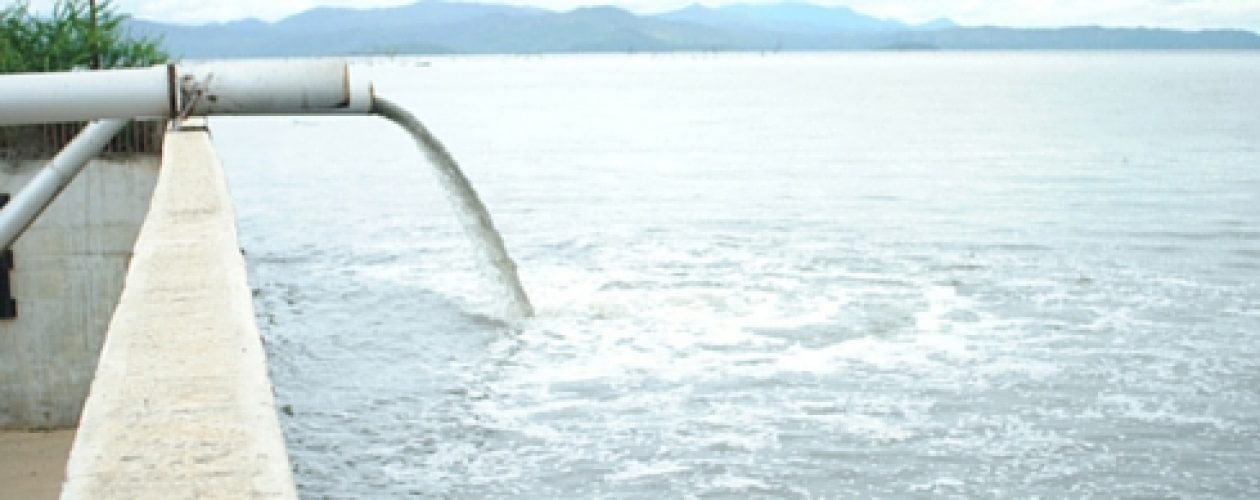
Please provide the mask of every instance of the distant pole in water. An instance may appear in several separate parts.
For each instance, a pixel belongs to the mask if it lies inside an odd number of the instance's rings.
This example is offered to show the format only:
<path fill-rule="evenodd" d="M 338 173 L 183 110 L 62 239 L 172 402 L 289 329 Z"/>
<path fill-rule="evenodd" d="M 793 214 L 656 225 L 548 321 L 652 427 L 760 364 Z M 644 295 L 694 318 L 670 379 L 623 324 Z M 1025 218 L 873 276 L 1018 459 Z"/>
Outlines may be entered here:
<path fill-rule="evenodd" d="M 380 97 L 373 99 L 372 112 L 394 121 L 408 131 L 435 166 L 438 176 L 449 195 L 467 235 L 473 240 L 473 244 L 484 253 L 496 275 L 496 281 L 505 288 L 514 313 L 522 317 L 531 317 L 535 312 L 520 282 L 515 263 L 508 254 L 503 239 L 495 227 L 488 211 L 453 157 L 436 137 L 430 133 L 416 117 L 402 107 Z"/>

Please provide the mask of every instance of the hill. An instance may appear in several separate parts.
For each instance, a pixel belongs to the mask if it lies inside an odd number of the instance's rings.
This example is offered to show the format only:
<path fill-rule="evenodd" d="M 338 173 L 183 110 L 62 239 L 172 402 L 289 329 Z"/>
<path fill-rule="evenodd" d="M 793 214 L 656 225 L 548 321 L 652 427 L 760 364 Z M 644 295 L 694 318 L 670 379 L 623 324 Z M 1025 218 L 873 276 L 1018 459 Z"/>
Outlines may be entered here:
<path fill-rule="evenodd" d="M 1075 27 L 1055 29 L 1025 29 L 998 27 L 962 27 L 945 18 L 919 25 L 865 15 L 844 7 L 825 7 L 801 3 L 766 5 L 740 5 L 712 8 L 695 5 L 659 15 L 639 15 L 614 7 L 589 7 L 563 12 L 526 7 L 431 0 L 405 6 L 373 9 L 316 8 L 273 23 L 251 20 L 194 26 L 131 20 L 128 28 L 135 34 L 161 36 L 172 55 L 188 58 L 345 55 L 353 54 L 538 53 L 669 51 L 863 50 L 887 48 L 965 50 L 1007 49 L 1102 50 L 1260 49 L 1260 34 L 1234 30 L 1185 31 L 1141 28 Z"/>

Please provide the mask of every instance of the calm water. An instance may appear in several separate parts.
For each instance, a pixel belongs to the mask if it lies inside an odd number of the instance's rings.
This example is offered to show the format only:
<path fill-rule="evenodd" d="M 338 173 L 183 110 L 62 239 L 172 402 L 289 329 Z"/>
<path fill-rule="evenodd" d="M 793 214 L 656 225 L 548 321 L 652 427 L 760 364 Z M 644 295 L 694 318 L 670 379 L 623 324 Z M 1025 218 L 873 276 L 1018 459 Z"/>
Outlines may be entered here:
<path fill-rule="evenodd" d="M 437 183 L 406 134 L 381 119 L 216 119 L 213 132 L 230 177 L 290 453 L 305 497 L 590 498 L 1257 497 L 1260 485 L 1260 54 L 941 54 L 623 56 L 359 61 L 382 93 L 412 109 L 448 144 L 492 210 L 538 311 L 535 319 L 508 323 Z"/>

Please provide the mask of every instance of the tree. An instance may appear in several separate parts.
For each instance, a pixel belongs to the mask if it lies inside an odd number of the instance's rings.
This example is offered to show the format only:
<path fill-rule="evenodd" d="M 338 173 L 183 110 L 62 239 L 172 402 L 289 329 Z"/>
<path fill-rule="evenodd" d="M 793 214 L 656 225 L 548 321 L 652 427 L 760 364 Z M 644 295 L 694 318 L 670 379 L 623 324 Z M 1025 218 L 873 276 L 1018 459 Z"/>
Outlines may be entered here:
<path fill-rule="evenodd" d="M 147 66 L 166 62 L 170 57 L 161 49 L 159 40 L 145 38 L 132 38 L 124 30 L 124 23 L 128 16 L 114 12 L 111 0 L 102 0 L 94 10 L 86 0 L 58 0 L 50 17 L 41 18 L 32 14 L 25 0 L 19 0 L 16 4 L 0 10 L 0 73 L 56 71 L 87 68 L 92 65 L 95 54 L 101 68 L 113 68 Z"/>

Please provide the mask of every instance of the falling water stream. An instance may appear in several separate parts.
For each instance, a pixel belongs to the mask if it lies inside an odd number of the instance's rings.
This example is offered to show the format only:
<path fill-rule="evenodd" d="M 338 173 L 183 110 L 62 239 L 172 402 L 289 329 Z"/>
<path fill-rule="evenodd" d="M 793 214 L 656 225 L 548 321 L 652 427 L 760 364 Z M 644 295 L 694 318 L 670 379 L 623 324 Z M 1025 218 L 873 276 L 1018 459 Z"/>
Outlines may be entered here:
<path fill-rule="evenodd" d="M 496 283 L 502 287 L 509 302 L 509 314 L 522 318 L 533 316 L 533 308 L 519 278 L 515 264 L 508 253 L 500 233 L 496 229 L 488 211 L 453 157 L 438 139 L 413 115 L 404 108 L 378 96 L 374 102 L 373 111 L 397 123 L 408 131 L 436 168 L 436 172 L 458 216 L 462 226 L 476 249 L 489 264 Z"/>

